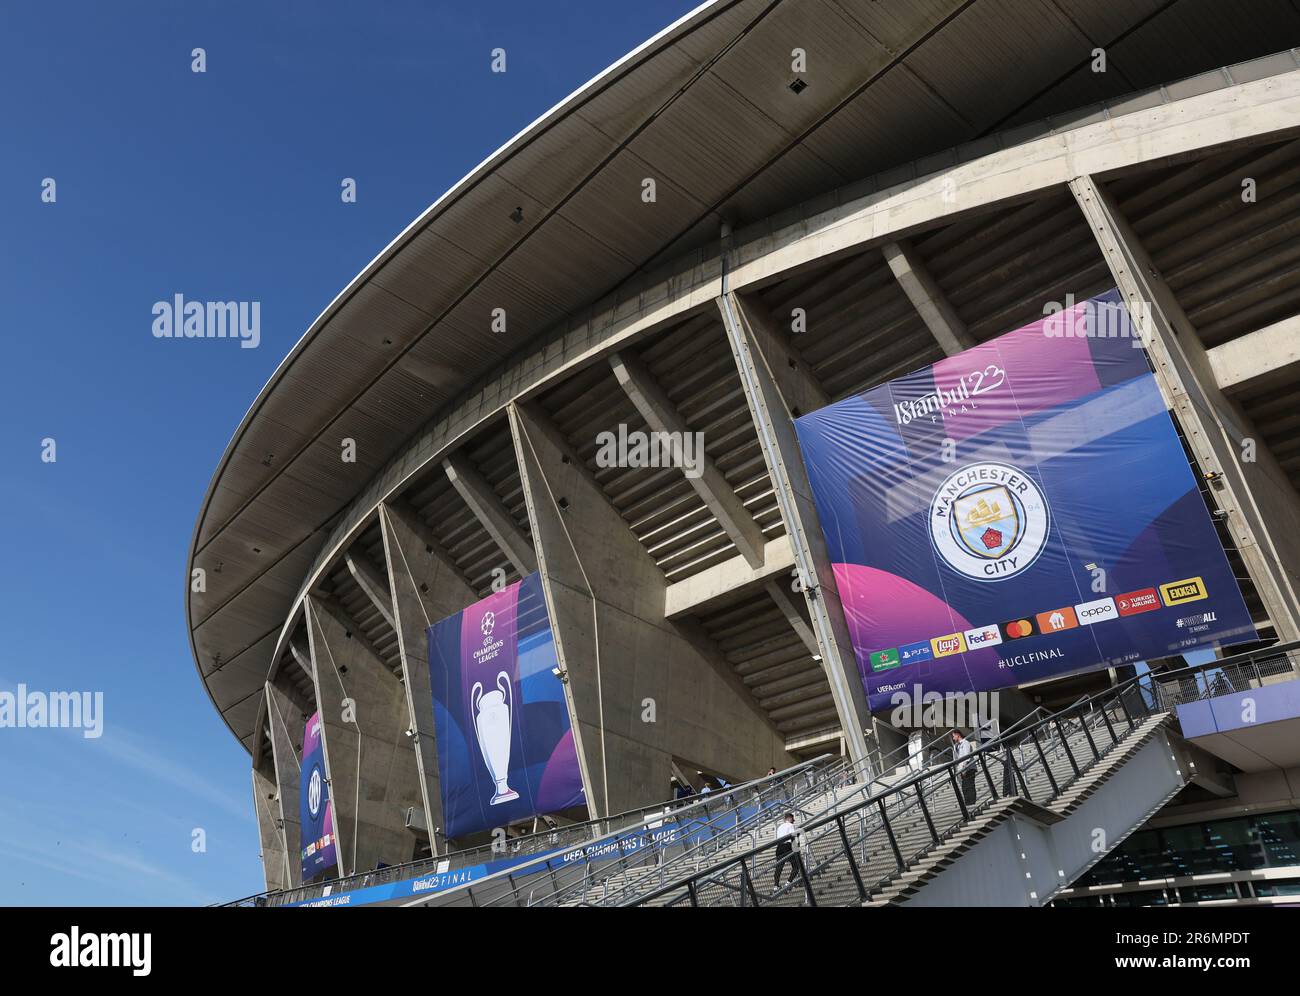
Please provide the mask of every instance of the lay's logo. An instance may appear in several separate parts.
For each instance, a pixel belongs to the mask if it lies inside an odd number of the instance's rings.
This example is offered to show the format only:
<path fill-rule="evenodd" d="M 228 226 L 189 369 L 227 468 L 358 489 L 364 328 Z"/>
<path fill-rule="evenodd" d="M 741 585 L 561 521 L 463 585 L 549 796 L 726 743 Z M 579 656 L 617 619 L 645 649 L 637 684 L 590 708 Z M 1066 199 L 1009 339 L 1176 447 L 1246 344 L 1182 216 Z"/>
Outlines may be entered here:
<path fill-rule="evenodd" d="M 934 656 L 937 658 L 963 652 L 967 649 L 963 633 L 955 633 L 930 640 Z"/>

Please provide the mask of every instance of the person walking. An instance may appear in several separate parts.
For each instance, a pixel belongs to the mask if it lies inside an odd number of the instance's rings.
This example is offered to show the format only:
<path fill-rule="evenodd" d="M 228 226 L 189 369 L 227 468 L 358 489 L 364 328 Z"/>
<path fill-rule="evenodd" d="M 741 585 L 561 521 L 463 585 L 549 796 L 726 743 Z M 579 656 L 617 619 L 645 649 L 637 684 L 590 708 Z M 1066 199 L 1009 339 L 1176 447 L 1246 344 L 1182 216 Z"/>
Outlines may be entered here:
<path fill-rule="evenodd" d="M 788 863 L 790 867 L 787 885 L 794 881 L 796 874 L 802 873 L 802 861 L 800 853 L 795 849 L 796 836 L 798 832 L 793 812 L 787 812 L 776 830 L 776 863 L 774 871 L 773 894 L 779 889 L 781 868 Z"/>
<path fill-rule="evenodd" d="M 957 762 L 957 770 L 961 781 L 963 798 L 967 807 L 975 805 L 977 799 L 976 784 L 976 764 L 971 756 L 973 750 L 972 745 L 959 730 L 953 730 L 952 735 L 954 758 Z"/>

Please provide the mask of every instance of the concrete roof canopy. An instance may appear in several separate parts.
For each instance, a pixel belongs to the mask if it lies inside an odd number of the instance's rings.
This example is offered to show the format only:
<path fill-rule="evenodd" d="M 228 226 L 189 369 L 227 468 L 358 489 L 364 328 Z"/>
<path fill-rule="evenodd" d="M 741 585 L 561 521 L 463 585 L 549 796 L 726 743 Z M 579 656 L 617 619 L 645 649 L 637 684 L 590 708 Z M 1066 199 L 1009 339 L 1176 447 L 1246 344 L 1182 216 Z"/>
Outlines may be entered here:
<path fill-rule="evenodd" d="M 720 225 L 752 223 L 882 171 L 1060 112 L 1273 51 L 1282 37 L 1300 37 L 1300 15 L 1284 0 L 1260 0 L 1247 18 L 1214 0 L 1051 0 L 1029 3 L 1012 0 L 714 0 L 699 7 L 611 66 L 513 137 L 420 215 L 330 303 L 276 370 L 236 429 L 209 486 L 194 530 L 189 567 L 206 573 L 206 591 L 187 593 L 187 617 L 196 665 L 212 700 L 238 739 L 251 747 L 262 684 L 301 583 L 341 513 L 417 432 L 503 365 L 576 315 L 584 317 L 661 267 L 717 245 Z M 494 308 L 506 309 L 508 332 L 488 330 Z M 338 459 L 343 437 L 356 440 L 356 463 Z M 646 177 L 657 181 L 653 207 L 639 196 Z M 1106 72 L 1093 72 L 1093 51 L 1107 50 Z M 792 69 L 795 48 L 806 53 L 806 69 Z"/>

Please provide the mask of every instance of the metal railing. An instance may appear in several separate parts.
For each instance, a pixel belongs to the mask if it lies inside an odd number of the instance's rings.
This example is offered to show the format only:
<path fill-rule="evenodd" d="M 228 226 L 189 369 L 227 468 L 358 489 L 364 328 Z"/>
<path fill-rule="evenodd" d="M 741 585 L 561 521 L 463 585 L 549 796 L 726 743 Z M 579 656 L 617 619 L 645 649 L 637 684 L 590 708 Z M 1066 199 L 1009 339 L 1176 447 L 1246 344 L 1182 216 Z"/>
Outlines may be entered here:
<path fill-rule="evenodd" d="M 1059 798 L 1146 719 L 1167 715 L 1176 705 L 1261 685 L 1266 679 L 1294 673 L 1300 643 L 1254 651 L 1223 660 L 1167 671 L 1147 671 L 1049 716 L 1040 717 L 1026 729 L 1011 730 L 965 757 L 928 769 L 884 791 L 814 820 L 803 827 L 798 850 L 772 840 L 627 900 L 623 905 L 818 905 L 819 901 L 864 902 L 880 892 L 913 862 L 983 815 L 998 800 L 1020 797 L 1045 806 Z M 964 772 L 973 771 L 984 801 L 972 805 L 959 782 Z M 773 885 L 770 891 L 762 886 L 770 873 Z M 780 885 L 781 872 L 788 871 L 787 883 Z"/>
<path fill-rule="evenodd" d="M 839 759 L 827 754 L 795 765 L 776 773 L 716 792 L 646 806 L 605 817 L 545 830 L 509 839 L 500 844 L 488 843 L 295 888 L 265 892 L 217 905 L 235 907 L 284 906 L 361 889 L 498 861 L 579 847 L 662 816 L 666 811 L 689 805 L 706 814 L 719 815 L 730 806 L 728 800 L 743 790 L 759 786 L 779 786 L 794 782 L 812 770 L 841 764 Z"/>
<path fill-rule="evenodd" d="M 935 765 L 934 757 L 952 754 L 951 735 L 957 727 L 948 727 L 914 753 L 911 745 L 905 745 L 878 759 L 869 759 L 856 763 L 849 761 L 823 769 L 817 773 L 817 781 L 797 804 L 783 809 L 811 819 L 831 808 L 846 808 L 855 799 L 876 797 L 904 777 Z M 584 905 L 621 905 L 632 891 L 645 891 L 647 877 L 654 877 L 662 886 L 689 866 L 694 872 L 711 859 L 713 864 L 724 851 L 736 849 L 747 837 L 751 846 L 756 846 L 758 833 L 771 824 L 772 810 L 763 808 L 731 831 L 673 855 L 668 848 L 663 853 L 638 859 L 635 855 L 609 869 L 600 896 L 594 899 L 583 897 L 590 885 L 580 883 L 539 901 L 534 898 L 528 905 L 559 905 L 581 899 Z M 1018 720 L 1007 732 L 1024 727 L 1047 712 L 1040 707 Z M 635 875 L 638 866 L 653 865 L 653 876 Z M 616 887 L 610 891 L 608 884 L 617 881 Z"/>

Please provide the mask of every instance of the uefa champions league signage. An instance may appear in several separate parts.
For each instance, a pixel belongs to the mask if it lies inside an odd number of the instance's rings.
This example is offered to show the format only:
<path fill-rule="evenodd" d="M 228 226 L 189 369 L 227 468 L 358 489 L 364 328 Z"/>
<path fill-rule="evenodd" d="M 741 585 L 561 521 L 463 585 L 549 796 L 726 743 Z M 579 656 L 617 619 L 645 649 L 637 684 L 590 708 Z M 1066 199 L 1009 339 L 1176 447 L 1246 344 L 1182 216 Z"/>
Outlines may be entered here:
<path fill-rule="evenodd" d="M 555 673 L 558 661 L 539 576 L 534 574 L 428 628 L 430 680 L 445 828 L 449 837 L 497 827 L 537 815 L 586 806 L 564 689 Z"/>
<path fill-rule="evenodd" d="M 1254 628 L 1164 403 L 1118 293 L 1113 291 L 798 419 L 795 424 L 863 681 L 874 710 L 893 706 L 892 693 L 979 691 L 1255 638 Z"/>

